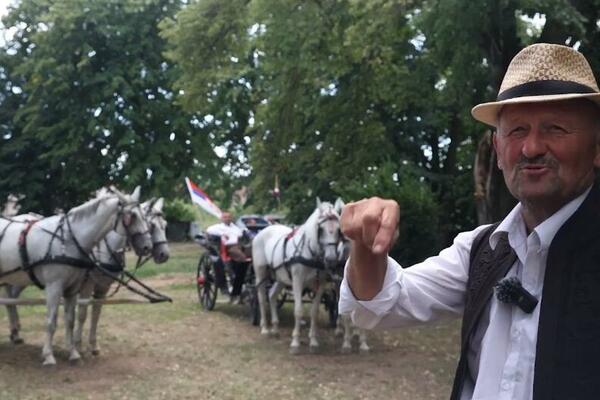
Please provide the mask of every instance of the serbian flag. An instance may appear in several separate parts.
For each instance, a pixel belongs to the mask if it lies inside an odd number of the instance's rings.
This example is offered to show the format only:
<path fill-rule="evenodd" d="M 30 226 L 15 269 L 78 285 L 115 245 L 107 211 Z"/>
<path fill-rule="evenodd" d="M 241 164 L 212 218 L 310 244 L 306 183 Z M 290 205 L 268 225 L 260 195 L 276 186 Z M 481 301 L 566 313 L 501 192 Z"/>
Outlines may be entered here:
<path fill-rule="evenodd" d="M 214 216 L 220 219 L 222 212 L 219 207 L 210 199 L 208 195 L 189 179 L 190 178 L 185 177 L 185 181 L 190 194 L 191 200 L 198 205 L 204 210 Z"/>

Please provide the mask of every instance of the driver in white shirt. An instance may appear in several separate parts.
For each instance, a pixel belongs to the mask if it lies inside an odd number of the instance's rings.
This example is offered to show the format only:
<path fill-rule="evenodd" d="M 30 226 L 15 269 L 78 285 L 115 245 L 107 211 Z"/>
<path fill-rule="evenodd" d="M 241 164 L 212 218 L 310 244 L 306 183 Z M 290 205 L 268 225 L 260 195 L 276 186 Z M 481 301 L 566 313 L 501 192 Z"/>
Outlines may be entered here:
<path fill-rule="evenodd" d="M 231 297 L 231 302 L 235 302 L 240 294 L 245 275 L 249 264 L 248 257 L 244 252 L 239 244 L 239 240 L 243 235 L 243 231 L 233 223 L 233 215 L 229 212 L 223 212 L 221 216 L 221 222 L 208 227 L 206 231 L 209 235 L 220 236 L 223 244 L 226 246 L 226 251 L 232 262 L 232 266 L 234 273 L 234 278 L 232 286 Z M 219 286 L 224 290 L 224 279 L 216 278 L 223 283 Z"/>

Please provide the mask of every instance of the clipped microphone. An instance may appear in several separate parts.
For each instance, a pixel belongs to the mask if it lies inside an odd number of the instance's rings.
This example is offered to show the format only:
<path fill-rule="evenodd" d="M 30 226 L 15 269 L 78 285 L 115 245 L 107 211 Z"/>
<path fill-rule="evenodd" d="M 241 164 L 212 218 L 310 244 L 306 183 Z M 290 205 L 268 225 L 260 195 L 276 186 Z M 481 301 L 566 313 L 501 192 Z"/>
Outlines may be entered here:
<path fill-rule="evenodd" d="M 513 276 L 514 277 L 505 278 L 498 282 L 494 287 L 497 299 L 501 302 L 518 306 L 523 311 L 526 313 L 530 313 L 534 310 L 538 303 L 538 299 L 535 297 L 524 288 L 518 278 Z"/>

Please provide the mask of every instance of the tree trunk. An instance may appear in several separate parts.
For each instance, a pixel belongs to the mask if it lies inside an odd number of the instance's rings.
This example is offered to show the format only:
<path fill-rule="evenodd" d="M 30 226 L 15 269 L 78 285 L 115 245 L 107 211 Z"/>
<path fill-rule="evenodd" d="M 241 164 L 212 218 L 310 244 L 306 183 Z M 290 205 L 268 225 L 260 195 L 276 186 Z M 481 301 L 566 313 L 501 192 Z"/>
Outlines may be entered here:
<path fill-rule="evenodd" d="M 475 190 L 474 195 L 476 204 L 477 218 L 478 224 L 483 224 L 495 222 L 503 219 L 514 206 L 516 202 L 515 198 L 509 192 L 505 184 L 502 171 L 498 168 L 496 154 L 493 148 L 492 141 L 492 132 L 488 130 L 483 136 L 479 142 L 475 158 L 474 172 Z"/>

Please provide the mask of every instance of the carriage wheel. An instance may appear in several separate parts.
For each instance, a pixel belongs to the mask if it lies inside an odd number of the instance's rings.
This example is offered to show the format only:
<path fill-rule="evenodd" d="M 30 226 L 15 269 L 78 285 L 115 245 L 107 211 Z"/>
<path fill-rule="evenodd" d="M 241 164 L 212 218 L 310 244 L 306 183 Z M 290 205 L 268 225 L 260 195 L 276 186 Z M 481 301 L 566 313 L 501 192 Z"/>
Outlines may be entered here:
<path fill-rule="evenodd" d="M 207 252 L 200 257 L 197 270 L 197 286 L 199 301 L 203 308 L 208 311 L 213 310 L 216 302 L 217 292 L 214 270 L 213 264 Z"/>

